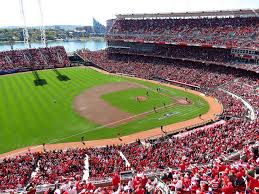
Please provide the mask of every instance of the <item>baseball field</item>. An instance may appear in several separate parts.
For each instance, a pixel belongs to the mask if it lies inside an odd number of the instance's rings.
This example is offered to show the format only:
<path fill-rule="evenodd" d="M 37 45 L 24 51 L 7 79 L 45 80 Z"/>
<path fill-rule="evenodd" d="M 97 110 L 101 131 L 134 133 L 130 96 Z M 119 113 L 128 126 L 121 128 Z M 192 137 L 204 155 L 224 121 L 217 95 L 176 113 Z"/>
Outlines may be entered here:
<path fill-rule="evenodd" d="M 208 102 L 199 96 L 186 91 L 173 88 L 162 85 L 127 77 L 105 74 L 90 68 L 75 67 L 60 69 L 21 73 L 4 76 L 0 76 L 0 153 L 4 153 L 16 149 L 28 146 L 37 145 L 44 143 L 56 143 L 80 141 L 82 135 L 85 140 L 107 139 L 126 135 L 195 118 L 208 112 L 209 108 Z"/>

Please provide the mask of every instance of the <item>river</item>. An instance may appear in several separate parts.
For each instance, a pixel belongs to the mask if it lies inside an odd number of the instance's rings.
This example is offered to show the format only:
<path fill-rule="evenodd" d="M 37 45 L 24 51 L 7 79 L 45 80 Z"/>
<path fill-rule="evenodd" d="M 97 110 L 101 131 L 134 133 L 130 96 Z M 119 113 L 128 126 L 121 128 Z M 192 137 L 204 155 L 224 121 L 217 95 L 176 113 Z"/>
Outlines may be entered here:
<path fill-rule="evenodd" d="M 48 46 L 64 46 L 67 52 L 71 52 L 76 51 L 76 50 L 85 48 L 90 50 L 93 51 L 104 49 L 106 48 L 106 41 L 103 39 L 89 39 L 82 41 L 78 40 L 60 41 L 52 41 L 48 42 Z M 9 44 L 7 43 L 0 43 L 0 51 L 11 50 L 11 48 Z M 14 45 L 14 49 L 24 49 L 25 47 L 23 42 L 15 42 Z M 31 46 L 33 48 L 38 48 L 43 46 L 38 42 L 34 42 L 36 43 L 32 43 Z"/>

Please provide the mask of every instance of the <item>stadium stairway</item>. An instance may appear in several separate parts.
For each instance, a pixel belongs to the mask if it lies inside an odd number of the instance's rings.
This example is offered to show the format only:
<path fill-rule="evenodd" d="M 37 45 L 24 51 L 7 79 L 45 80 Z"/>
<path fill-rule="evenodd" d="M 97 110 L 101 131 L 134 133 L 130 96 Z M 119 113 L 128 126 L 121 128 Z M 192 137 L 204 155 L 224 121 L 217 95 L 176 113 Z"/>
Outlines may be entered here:
<path fill-rule="evenodd" d="M 31 176 L 32 180 L 37 174 L 39 170 L 39 167 L 40 159 L 37 163 L 35 170 L 32 172 Z"/>
<path fill-rule="evenodd" d="M 256 119 L 256 114 L 254 109 L 251 105 L 251 104 L 246 101 L 246 100 L 239 96 L 229 91 L 225 90 L 221 88 L 218 89 L 228 94 L 229 95 L 230 95 L 235 98 L 239 99 L 249 111 L 247 112 L 249 112 L 248 115 L 249 119 L 254 120 Z"/>
<path fill-rule="evenodd" d="M 90 172 L 89 174 L 89 156 L 86 154 L 84 161 L 84 168 L 85 170 L 83 172 L 83 178 L 81 179 L 85 180 L 88 180 Z"/>
<path fill-rule="evenodd" d="M 124 161 L 125 161 L 126 167 L 130 167 L 131 166 L 127 159 L 121 151 L 119 151 L 119 154 Z"/>

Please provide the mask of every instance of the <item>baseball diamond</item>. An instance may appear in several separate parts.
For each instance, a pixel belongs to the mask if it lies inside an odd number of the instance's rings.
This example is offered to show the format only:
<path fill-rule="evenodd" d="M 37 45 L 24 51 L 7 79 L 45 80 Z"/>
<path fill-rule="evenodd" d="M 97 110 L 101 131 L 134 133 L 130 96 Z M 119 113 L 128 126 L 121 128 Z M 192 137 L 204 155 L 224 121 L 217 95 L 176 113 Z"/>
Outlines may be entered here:
<path fill-rule="evenodd" d="M 7 194 L 155 194 L 208 194 L 259 193 L 259 17 L 258 0 L 234 1 L 212 0 L 209 4 L 203 0 L 171 2 L 173 1 L 133 1 L 129 0 L 117 1 L 88 1 L 78 0 L 72 3 L 67 0 L 62 1 L 41 1 L 5 0 L 0 7 L 0 80 L 0 193 Z M 18 17 L 11 10 L 18 7 L 19 3 L 23 25 L 9 25 L 6 21 L 14 22 Z M 93 26 L 86 26 L 87 18 L 92 12 L 101 22 L 92 17 Z M 103 25 L 104 17 L 113 16 Z M 133 13 L 122 14 L 122 8 Z M 174 11 L 184 9 L 184 3 L 188 8 L 179 12 Z M 34 23 L 38 18 L 41 24 Z M 226 9 L 216 11 L 217 7 Z M 55 25 L 59 21 L 64 25 Z M 237 9 L 231 10 L 231 5 Z M 41 17 L 36 17 L 37 11 Z M 165 13 L 158 13 L 164 9 Z"/>
<path fill-rule="evenodd" d="M 85 136 L 87 141 L 99 139 L 115 138 L 119 135 L 124 136 L 164 125 L 174 124 L 197 117 L 201 114 L 207 114 L 213 104 L 209 105 L 208 101 L 204 97 L 193 93 L 159 84 L 132 78 L 103 73 L 92 68 L 73 67 L 75 68 L 66 68 L 55 70 L 69 78 L 69 81 L 60 81 L 52 70 L 46 70 L 38 71 L 39 76 L 48 83 L 39 87 L 33 83 L 34 78 L 31 72 L 2 76 L 0 78 L 3 94 L 0 98 L 1 102 L 1 115 L 0 119 L 1 127 L 1 136 L 4 141 L 1 141 L 0 152 L 7 152 L 16 149 L 31 146 L 39 145 L 43 142 L 47 144 L 64 142 L 79 141 L 81 136 Z M 173 116 L 159 119 L 170 112 L 178 112 Z M 146 100 L 138 102 L 135 98 L 139 96 L 146 97 Z M 155 91 L 158 87 L 164 89 L 159 92 Z M 186 98 L 190 99 L 191 103 L 185 103 Z M 157 110 L 156 114 L 153 110 L 155 106 Z M 101 145 L 106 145 L 104 141 Z M 148 97 L 146 93 L 148 90 Z"/>

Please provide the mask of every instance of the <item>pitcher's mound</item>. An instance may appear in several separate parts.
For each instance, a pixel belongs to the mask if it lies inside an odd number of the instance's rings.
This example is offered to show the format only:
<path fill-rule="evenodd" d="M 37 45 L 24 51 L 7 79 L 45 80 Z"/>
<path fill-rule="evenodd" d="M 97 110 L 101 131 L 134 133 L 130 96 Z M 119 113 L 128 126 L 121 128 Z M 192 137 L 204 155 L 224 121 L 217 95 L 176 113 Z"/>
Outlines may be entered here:
<path fill-rule="evenodd" d="M 146 101 L 147 98 L 144 96 L 137 96 L 136 99 L 138 101 L 143 102 L 141 101 Z"/>

